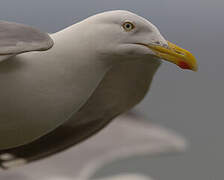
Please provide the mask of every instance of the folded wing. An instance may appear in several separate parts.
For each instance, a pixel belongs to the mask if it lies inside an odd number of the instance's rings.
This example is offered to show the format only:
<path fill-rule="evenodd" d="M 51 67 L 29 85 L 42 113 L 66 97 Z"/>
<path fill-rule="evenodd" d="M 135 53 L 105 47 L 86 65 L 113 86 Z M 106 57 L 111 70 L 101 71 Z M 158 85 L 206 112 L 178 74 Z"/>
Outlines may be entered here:
<path fill-rule="evenodd" d="M 25 25 L 12 22 L 2 21 L 0 21 L 0 60 L 3 60 L 15 55 L 20 54 L 25 52 L 36 51 L 44 51 L 50 49 L 53 45 L 53 41 L 48 34 L 42 32 L 32 27 Z"/>

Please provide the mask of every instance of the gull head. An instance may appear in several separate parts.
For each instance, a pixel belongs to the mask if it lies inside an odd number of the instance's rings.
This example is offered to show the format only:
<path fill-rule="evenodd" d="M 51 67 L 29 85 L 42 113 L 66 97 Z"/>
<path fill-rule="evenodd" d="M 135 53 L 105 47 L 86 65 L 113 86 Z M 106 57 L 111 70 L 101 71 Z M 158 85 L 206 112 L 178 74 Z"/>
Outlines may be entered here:
<path fill-rule="evenodd" d="M 88 18 L 82 22 L 82 35 L 83 39 L 87 38 L 86 43 L 88 42 L 89 49 L 94 49 L 100 55 L 106 57 L 112 57 L 118 60 L 129 60 L 143 58 L 150 60 L 151 59 L 162 59 L 168 61 L 177 65 L 183 69 L 189 69 L 195 71 L 197 70 L 197 63 L 195 57 L 188 51 L 168 41 L 162 36 L 157 27 L 150 22 L 146 19 L 128 11 L 118 10 L 116 11 L 110 11 L 98 14 Z"/>

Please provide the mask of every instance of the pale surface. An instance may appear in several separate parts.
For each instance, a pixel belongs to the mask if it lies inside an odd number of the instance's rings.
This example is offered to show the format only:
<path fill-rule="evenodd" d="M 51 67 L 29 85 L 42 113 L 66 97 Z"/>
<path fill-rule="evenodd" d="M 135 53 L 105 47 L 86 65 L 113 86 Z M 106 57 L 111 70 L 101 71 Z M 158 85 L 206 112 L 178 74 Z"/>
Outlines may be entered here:
<path fill-rule="evenodd" d="M 132 174 L 125 174 L 123 175 L 118 175 L 113 177 L 100 179 L 101 180 L 153 180 L 150 178 L 145 176 Z"/>

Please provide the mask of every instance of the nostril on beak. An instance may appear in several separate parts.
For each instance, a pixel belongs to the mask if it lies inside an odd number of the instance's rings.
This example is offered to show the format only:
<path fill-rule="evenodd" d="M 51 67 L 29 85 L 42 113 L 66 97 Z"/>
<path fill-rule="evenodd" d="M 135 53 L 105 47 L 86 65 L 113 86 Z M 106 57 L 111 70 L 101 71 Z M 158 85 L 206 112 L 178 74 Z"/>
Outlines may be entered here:
<path fill-rule="evenodd" d="M 169 46 L 168 45 L 163 43 L 159 41 L 155 41 L 154 44 L 161 46 L 165 48 L 169 48 Z"/>
<path fill-rule="evenodd" d="M 181 55 L 185 55 L 185 54 L 179 51 L 174 51 L 177 53 Z"/>

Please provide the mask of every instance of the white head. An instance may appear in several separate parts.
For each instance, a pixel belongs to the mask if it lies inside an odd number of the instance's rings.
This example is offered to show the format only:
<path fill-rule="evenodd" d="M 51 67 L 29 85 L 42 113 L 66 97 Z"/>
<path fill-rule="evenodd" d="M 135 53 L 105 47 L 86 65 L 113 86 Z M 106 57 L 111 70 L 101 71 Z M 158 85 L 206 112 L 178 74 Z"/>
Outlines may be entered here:
<path fill-rule="evenodd" d="M 98 14 L 87 19 L 88 25 L 90 29 L 94 34 L 94 40 L 97 36 L 97 44 L 95 41 L 95 46 L 99 46 L 98 48 L 102 50 L 102 53 L 109 53 L 118 55 L 131 56 L 140 56 L 150 54 L 156 55 L 153 51 L 148 48 L 144 46 L 141 46 L 136 43 L 153 44 L 159 44 L 163 46 L 168 46 L 167 42 L 162 36 L 157 28 L 151 23 L 145 19 L 137 15 L 127 11 L 110 11 L 104 13 Z"/>
<path fill-rule="evenodd" d="M 82 42 L 86 47 L 87 45 L 89 50 L 94 49 L 98 54 L 108 57 L 112 57 L 129 60 L 138 58 L 148 58 L 149 60 L 153 57 L 159 59 L 164 59 L 173 63 L 185 69 L 197 70 L 197 64 L 195 59 L 192 54 L 185 50 L 165 40 L 165 39 L 160 33 L 158 29 L 151 23 L 147 20 L 133 13 L 127 11 L 119 10 L 115 11 L 110 11 L 95 15 L 79 23 L 82 36 Z"/>

